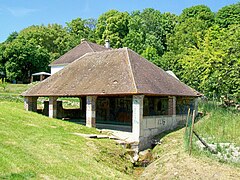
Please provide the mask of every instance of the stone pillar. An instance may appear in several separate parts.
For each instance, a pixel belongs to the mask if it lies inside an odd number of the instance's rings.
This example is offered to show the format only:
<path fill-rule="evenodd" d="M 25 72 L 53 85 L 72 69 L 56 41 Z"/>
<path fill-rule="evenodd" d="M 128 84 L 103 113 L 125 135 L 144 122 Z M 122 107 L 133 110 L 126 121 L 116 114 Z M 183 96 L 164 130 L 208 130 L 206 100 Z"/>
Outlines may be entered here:
<path fill-rule="evenodd" d="M 143 120 L 143 103 L 144 95 L 133 95 L 132 104 L 132 133 L 136 142 L 140 142 L 141 140 L 141 136 L 143 136 L 142 122 Z"/>
<path fill-rule="evenodd" d="M 24 97 L 24 106 L 25 110 L 30 111 L 37 112 L 37 101 L 38 97 Z"/>
<path fill-rule="evenodd" d="M 168 115 L 176 115 L 176 97 L 174 96 L 169 96 L 168 99 Z"/>
<path fill-rule="evenodd" d="M 57 116 L 57 101 L 58 97 L 49 97 L 49 117 L 52 118 L 56 118 Z"/>
<path fill-rule="evenodd" d="M 86 101 L 86 126 L 89 127 L 96 127 L 96 104 L 97 96 L 87 96 Z"/>

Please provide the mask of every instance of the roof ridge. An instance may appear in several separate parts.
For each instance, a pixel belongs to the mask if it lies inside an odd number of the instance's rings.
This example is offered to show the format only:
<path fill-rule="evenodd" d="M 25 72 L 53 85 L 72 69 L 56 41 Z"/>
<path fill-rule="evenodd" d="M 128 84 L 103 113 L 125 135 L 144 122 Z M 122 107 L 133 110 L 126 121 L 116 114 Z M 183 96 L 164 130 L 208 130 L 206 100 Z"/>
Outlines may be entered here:
<path fill-rule="evenodd" d="M 52 63 L 56 61 L 57 61 L 62 57 L 69 54 L 75 49 L 81 45 L 83 43 L 81 43 L 76 46 L 72 48 L 68 51 L 60 56 L 49 64 L 48 66 L 49 66 L 56 65 Z M 56 64 L 59 65 L 61 64 Z"/>
<path fill-rule="evenodd" d="M 90 45 L 88 41 L 85 41 L 82 43 L 86 42 L 90 49 L 94 52 L 95 52 L 91 46 Z"/>
<path fill-rule="evenodd" d="M 128 64 L 130 68 L 130 73 L 132 77 L 133 83 L 133 85 L 136 91 L 135 90 L 136 94 L 138 91 L 135 80 L 134 75 L 132 70 L 131 61 L 130 63 L 130 58 L 128 50 L 130 50 L 126 47 L 124 48 L 122 48 L 126 51 Z"/>

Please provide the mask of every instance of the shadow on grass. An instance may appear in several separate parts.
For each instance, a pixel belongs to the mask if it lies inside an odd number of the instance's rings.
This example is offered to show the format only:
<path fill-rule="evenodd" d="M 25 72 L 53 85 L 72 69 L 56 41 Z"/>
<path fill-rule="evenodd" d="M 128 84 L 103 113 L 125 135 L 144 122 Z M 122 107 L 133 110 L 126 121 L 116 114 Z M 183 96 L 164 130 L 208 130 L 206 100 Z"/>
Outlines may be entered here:
<path fill-rule="evenodd" d="M 4 176 L 0 176 L 0 179 L 3 179 L 6 180 L 4 179 L 9 180 L 9 179 L 13 180 L 11 179 L 22 180 L 36 178 L 36 173 L 34 172 L 22 172 L 18 173 L 12 173 Z"/>

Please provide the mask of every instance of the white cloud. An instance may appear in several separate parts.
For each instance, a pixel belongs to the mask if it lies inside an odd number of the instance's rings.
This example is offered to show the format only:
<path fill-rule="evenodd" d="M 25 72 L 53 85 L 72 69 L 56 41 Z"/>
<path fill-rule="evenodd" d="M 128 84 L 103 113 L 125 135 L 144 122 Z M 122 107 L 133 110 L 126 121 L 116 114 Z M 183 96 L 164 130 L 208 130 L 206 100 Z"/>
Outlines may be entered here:
<path fill-rule="evenodd" d="M 34 9 L 19 7 L 8 7 L 5 9 L 13 15 L 13 16 L 18 17 L 26 16 L 27 15 L 35 12 L 39 10 L 35 9 Z"/>

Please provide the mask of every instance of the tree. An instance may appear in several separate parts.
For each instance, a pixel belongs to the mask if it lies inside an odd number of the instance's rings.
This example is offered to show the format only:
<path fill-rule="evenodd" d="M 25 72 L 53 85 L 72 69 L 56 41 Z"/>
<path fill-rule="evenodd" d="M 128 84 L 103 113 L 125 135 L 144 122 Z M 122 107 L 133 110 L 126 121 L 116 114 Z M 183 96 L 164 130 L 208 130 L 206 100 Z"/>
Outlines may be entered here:
<path fill-rule="evenodd" d="M 98 41 L 103 43 L 105 39 L 103 39 L 103 34 L 106 28 L 107 24 L 107 19 L 119 13 L 119 11 L 115 10 L 110 10 L 106 12 L 99 16 L 99 17 L 97 21 L 96 28 L 96 32 L 95 32 L 97 36 L 98 40 Z"/>
<path fill-rule="evenodd" d="M 7 78 L 10 80 L 19 80 L 25 83 L 29 82 L 30 80 L 31 74 L 37 72 L 41 71 L 45 71 L 48 69 L 49 59 L 49 55 L 46 49 L 36 44 L 33 40 L 27 41 L 25 41 L 21 39 L 22 40 L 16 40 L 12 42 L 12 43 L 8 45 L 4 52 L 4 56 L 9 60 L 6 63 L 6 68 Z"/>
<path fill-rule="evenodd" d="M 121 12 L 114 10 L 110 10 L 99 17 L 97 25 L 96 32 L 99 38 L 98 43 L 103 44 L 103 43 L 106 39 L 110 40 L 111 46 L 115 48 L 118 48 L 123 46 L 123 41 L 124 37 L 128 34 L 129 30 L 128 29 L 128 19 L 130 18 L 128 13 L 126 12 Z"/>
<path fill-rule="evenodd" d="M 210 8 L 204 5 L 196 5 L 198 6 L 193 6 L 189 8 L 184 9 L 183 11 L 179 17 L 179 23 L 184 22 L 189 19 L 192 18 L 204 21 L 209 28 L 214 22 L 214 17 L 215 17 L 213 12 L 212 12 Z"/>
<path fill-rule="evenodd" d="M 13 40 L 17 38 L 18 34 L 15 30 L 14 32 L 11 33 L 6 40 L 5 43 L 9 43 L 13 41 Z"/>
<path fill-rule="evenodd" d="M 188 48 L 188 52 L 180 61 L 182 68 L 182 75 L 181 77 L 183 81 L 202 92 L 206 95 L 211 96 L 214 94 L 219 96 L 231 94 L 239 98 L 240 93 L 239 89 L 240 83 L 240 60 L 239 45 L 240 25 L 236 26 L 232 26 L 228 29 L 222 29 L 218 26 L 214 26 L 208 30 L 204 38 L 201 48 Z"/>
<path fill-rule="evenodd" d="M 176 16 L 172 14 L 168 13 L 161 14 L 160 11 L 151 8 L 143 9 L 143 12 L 137 11 L 132 12 L 129 21 L 129 32 L 123 41 L 124 41 L 124 46 L 130 47 L 132 49 L 150 60 L 150 61 L 155 62 L 159 65 L 159 61 L 155 59 L 163 55 L 163 54 L 167 48 L 166 42 L 166 38 L 167 34 L 171 33 L 174 28 L 176 24 Z M 155 54 L 153 57 L 152 55 L 148 56 L 149 52 L 150 54 Z"/>
<path fill-rule="evenodd" d="M 148 47 L 143 51 L 142 56 L 149 60 L 156 65 L 159 65 L 159 57 L 157 53 L 157 50 L 154 48 L 150 46 Z"/>
<path fill-rule="evenodd" d="M 81 18 L 77 18 L 75 19 L 74 19 L 68 23 L 66 23 L 67 25 L 66 30 L 67 28 L 67 31 L 70 35 L 71 36 L 71 40 L 72 44 L 71 47 L 75 47 L 77 45 L 81 42 L 81 39 L 89 39 L 93 37 L 93 30 L 95 29 L 96 23 L 94 19 L 82 20 Z"/>
<path fill-rule="evenodd" d="M 226 6 L 220 9 L 216 14 L 216 23 L 221 27 L 225 28 L 229 26 L 230 25 L 235 24 L 239 24 L 240 20 L 240 2 L 237 3 L 232 5 Z"/>
<path fill-rule="evenodd" d="M 25 82 L 29 82 L 30 76 L 31 74 L 36 72 L 48 70 L 48 66 L 50 62 L 54 60 L 67 51 L 70 46 L 69 41 L 70 37 L 65 29 L 61 25 L 55 24 L 45 26 L 31 26 L 19 32 L 18 36 L 11 42 L 4 42 L 5 47 L 2 54 L 2 62 L 6 70 L 7 78 L 10 80 L 19 80 Z"/>
<path fill-rule="evenodd" d="M 4 52 L 6 48 L 6 43 L 0 43 L 0 74 L 5 74 L 6 73 L 5 68 L 5 64 L 7 61 L 7 60 L 4 56 Z"/>

